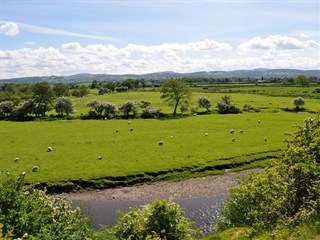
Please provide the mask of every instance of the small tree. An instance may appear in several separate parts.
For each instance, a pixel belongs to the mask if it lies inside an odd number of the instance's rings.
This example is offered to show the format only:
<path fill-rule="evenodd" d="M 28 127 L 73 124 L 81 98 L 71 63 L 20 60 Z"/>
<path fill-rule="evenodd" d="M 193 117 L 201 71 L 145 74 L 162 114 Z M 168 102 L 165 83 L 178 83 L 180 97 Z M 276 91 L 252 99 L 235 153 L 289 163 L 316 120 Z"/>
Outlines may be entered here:
<path fill-rule="evenodd" d="M 302 87 L 305 87 L 309 85 L 310 84 L 310 80 L 308 76 L 304 75 L 299 75 L 295 77 L 294 82 L 298 85 Z"/>
<path fill-rule="evenodd" d="M 104 108 L 103 103 L 98 100 L 95 99 L 90 101 L 87 104 L 87 106 L 94 110 L 95 112 L 98 116 L 102 116 L 102 114 L 104 110 Z"/>
<path fill-rule="evenodd" d="M 14 108 L 14 104 L 13 101 L 7 100 L 8 101 L 4 101 L 0 102 L 0 117 L 2 114 L 5 118 L 6 117 L 10 116 Z"/>
<path fill-rule="evenodd" d="M 207 98 L 202 97 L 198 99 L 198 107 L 201 108 L 205 108 L 207 113 L 208 112 L 210 111 L 211 103 Z"/>
<path fill-rule="evenodd" d="M 19 104 L 20 105 L 16 106 L 12 114 L 14 119 L 18 120 L 22 120 L 28 117 L 28 115 L 33 113 L 35 109 L 35 104 L 33 100 L 31 99 Z"/>
<path fill-rule="evenodd" d="M 70 98 L 66 97 L 60 97 L 55 100 L 55 104 L 54 108 L 57 113 L 61 116 L 63 116 L 63 113 L 66 113 L 67 117 L 70 113 L 73 113 L 74 111 L 74 106 Z"/>
<path fill-rule="evenodd" d="M 55 96 L 54 92 L 48 82 L 39 82 L 41 83 L 37 83 L 32 86 L 33 96 L 34 101 L 35 105 L 35 111 L 36 115 L 40 114 L 41 116 L 45 116 L 47 111 L 49 111 L 52 109 Z"/>
<path fill-rule="evenodd" d="M 160 92 L 162 93 L 161 97 L 165 102 L 174 107 L 173 115 L 176 115 L 177 107 L 181 104 L 186 105 L 191 97 L 191 92 L 190 88 L 186 85 L 175 79 L 172 79 L 167 81 L 163 84 Z"/>
<path fill-rule="evenodd" d="M 217 104 L 218 112 L 222 114 L 233 113 L 239 113 L 240 111 L 240 110 L 237 106 L 232 104 L 230 96 L 224 96 L 220 99 L 222 100 Z"/>
<path fill-rule="evenodd" d="M 123 112 L 124 116 L 126 117 L 130 117 L 130 113 L 132 113 L 132 116 L 135 117 L 138 111 L 139 105 L 137 102 L 130 100 L 122 104 L 119 108 L 120 111 Z"/>
<path fill-rule="evenodd" d="M 300 107 L 301 106 L 305 104 L 305 102 L 304 98 L 300 97 L 296 97 L 298 98 L 294 98 L 293 103 L 295 105 L 295 109 L 298 111 Z"/>
<path fill-rule="evenodd" d="M 109 119 L 116 116 L 117 112 L 117 106 L 114 104 L 107 102 L 105 103 L 103 103 L 104 113 L 105 111 L 105 116 Z"/>

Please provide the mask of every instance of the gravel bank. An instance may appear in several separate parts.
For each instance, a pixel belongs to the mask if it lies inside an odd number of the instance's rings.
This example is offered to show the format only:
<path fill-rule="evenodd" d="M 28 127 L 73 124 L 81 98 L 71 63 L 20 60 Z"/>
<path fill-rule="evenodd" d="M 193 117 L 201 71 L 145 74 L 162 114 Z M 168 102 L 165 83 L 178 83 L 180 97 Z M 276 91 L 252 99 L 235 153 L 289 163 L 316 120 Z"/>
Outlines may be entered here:
<path fill-rule="evenodd" d="M 66 194 L 70 199 L 77 200 L 136 200 L 151 201 L 155 199 L 182 199 L 213 196 L 222 194 L 228 192 L 229 188 L 238 184 L 238 179 L 249 172 L 256 172 L 260 171 L 256 169 L 254 170 L 250 170 L 238 172 L 226 172 L 225 174 L 191 179 L 175 182 L 161 182 L 150 184 L 135 185 L 135 186 L 112 189 L 94 190 Z"/>

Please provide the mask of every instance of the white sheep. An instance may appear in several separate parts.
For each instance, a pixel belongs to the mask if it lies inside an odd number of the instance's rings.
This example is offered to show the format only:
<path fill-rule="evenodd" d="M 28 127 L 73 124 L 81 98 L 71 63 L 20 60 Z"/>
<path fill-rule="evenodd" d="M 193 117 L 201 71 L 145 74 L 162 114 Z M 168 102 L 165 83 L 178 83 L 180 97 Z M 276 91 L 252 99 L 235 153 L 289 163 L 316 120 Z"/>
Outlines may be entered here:
<path fill-rule="evenodd" d="M 34 166 L 32 169 L 32 172 L 36 172 L 40 169 L 39 168 L 38 166 Z"/>
<path fill-rule="evenodd" d="M 208 133 L 205 133 L 205 136 L 208 136 Z"/>
<path fill-rule="evenodd" d="M 116 129 L 116 133 L 120 132 L 119 131 L 119 129 Z"/>
<path fill-rule="evenodd" d="M 264 140 L 266 143 L 267 139 L 266 136 Z"/>
<path fill-rule="evenodd" d="M 241 135 L 242 134 L 244 133 L 244 130 L 241 130 L 239 131 Z"/>
<path fill-rule="evenodd" d="M 164 142 L 163 141 L 159 141 L 158 145 L 161 146 L 165 145 L 164 144 Z"/>
<path fill-rule="evenodd" d="M 232 142 L 235 142 L 237 140 L 234 138 L 232 138 Z"/>
<path fill-rule="evenodd" d="M 232 134 L 236 131 L 233 129 L 232 129 L 230 130 L 230 134 Z"/>
<path fill-rule="evenodd" d="M 171 139 L 173 139 L 173 136 L 170 136 Z"/>
<path fill-rule="evenodd" d="M 132 124 L 131 123 L 131 121 L 128 121 L 128 125 Z"/>
<path fill-rule="evenodd" d="M 14 160 L 14 162 L 18 162 L 19 160 L 19 158 L 17 156 Z"/>
<path fill-rule="evenodd" d="M 50 152 L 54 149 L 53 148 L 49 146 L 47 149 L 48 152 Z"/>
<path fill-rule="evenodd" d="M 102 156 L 98 156 L 98 159 L 101 160 L 102 158 Z"/>
<path fill-rule="evenodd" d="M 134 128 L 131 128 L 130 130 L 131 132 L 134 131 Z"/>
<path fill-rule="evenodd" d="M 261 120 L 258 120 L 259 125 L 261 122 Z"/>

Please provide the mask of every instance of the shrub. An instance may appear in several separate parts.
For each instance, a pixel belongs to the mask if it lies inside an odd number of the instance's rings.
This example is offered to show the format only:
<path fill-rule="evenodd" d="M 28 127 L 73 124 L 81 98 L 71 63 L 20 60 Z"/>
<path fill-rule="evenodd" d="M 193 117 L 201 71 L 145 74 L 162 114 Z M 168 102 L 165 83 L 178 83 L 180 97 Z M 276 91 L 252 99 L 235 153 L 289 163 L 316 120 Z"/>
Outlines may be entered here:
<path fill-rule="evenodd" d="M 232 189 L 230 197 L 227 201 L 222 214 L 223 219 L 218 222 L 221 229 L 226 227 L 247 226 L 251 227 L 256 231 L 275 231 L 287 226 L 295 226 L 304 222 L 315 222 L 320 220 L 320 135 L 320 120 L 319 116 L 315 119 L 311 118 L 305 120 L 305 126 L 300 127 L 291 140 L 289 140 L 287 148 L 284 152 L 283 158 L 279 162 L 274 162 L 273 167 L 268 168 L 262 173 L 258 175 L 251 175 L 244 179 L 240 185 Z"/>
<path fill-rule="evenodd" d="M 180 240 L 194 239 L 192 237 L 200 233 L 192 228 L 192 223 L 183 216 L 183 211 L 177 203 L 169 202 L 165 200 L 157 200 L 152 203 L 145 205 L 141 209 L 135 208 L 131 209 L 130 211 L 119 218 L 113 230 L 114 236 L 118 239 L 155 239 Z"/>
<path fill-rule="evenodd" d="M 132 114 L 132 116 L 135 117 L 137 113 L 139 107 L 138 103 L 137 103 L 134 101 L 130 100 L 122 104 L 119 108 L 120 111 L 123 112 L 123 113 L 125 117 L 129 117 L 131 112 Z"/>
<path fill-rule="evenodd" d="M 45 196 L 47 195 L 43 191 L 37 190 L 32 187 L 24 187 L 24 174 L 21 175 L 17 181 L 15 180 L 8 174 L 1 172 L 0 177 L 6 179 L 1 179 L 0 188 L 0 222 L 2 224 L 2 232 L 6 233 L 10 232 L 13 238 L 21 237 L 27 233 L 31 239 L 47 239 L 51 240 L 66 239 L 83 239 L 93 236 L 93 232 L 89 226 L 89 219 L 83 215 L 79 209 L 73 209 L 71 203 L 62 198 Z"/>
<path fill-rule="evenodd" d="M 293 103 L 295 105 L 295 109 L 298 110 L 299 110 L 300 106 L 304 105 L 305 103 L 305 102 L 304 98 L 300 97 L 296 97 L 298 98 L 294 98 Z"/>
<path fill-rule="evenodd" d="M 223 114 L 232 113 L 239 113 L 240 111 L 240 110 L 237 106 L 232 104 L 230 96 L 223 96 L 221 99 L 221 101 L 217 103 L 217 108 L 219 113 Z"/>
<path fill-rule="evenodd" d="M 198 104 L 199 108 L 205 108 L 208 113 L 210 111 L 211 103 L 207 98 L 202 97 L 198 99 Z"/>
<path fill-rule="evenodd" d="M 160 109 L 156 108 L 148 107 L 143 109 L 141 114 L 141 118 L 154 118 L 159 116 L 160 114 Z"/>

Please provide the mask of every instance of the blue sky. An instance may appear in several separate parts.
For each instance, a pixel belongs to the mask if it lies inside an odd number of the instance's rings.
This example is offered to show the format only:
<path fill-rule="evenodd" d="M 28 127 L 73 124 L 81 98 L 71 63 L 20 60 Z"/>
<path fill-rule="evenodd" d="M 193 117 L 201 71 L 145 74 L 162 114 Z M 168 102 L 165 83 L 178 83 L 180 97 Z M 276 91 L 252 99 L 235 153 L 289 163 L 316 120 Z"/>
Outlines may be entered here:
<path fill-rule="evenodd" d="M 310 1 L 241 0 L 219 1 L 160 1 L 129 0 L 125 1 L 45 0 L 0 0 L 1 11 L 0 56 L 0 79 L 40 75 L 67 75 L 79 73 L 110 73 L 114 74 L 131 73 L 145 73 L 159 71 L 172 71 L 183 72 L 267 68 L 283 68 L 320 69 L 320 4 L 318 0 Z"/>

